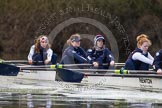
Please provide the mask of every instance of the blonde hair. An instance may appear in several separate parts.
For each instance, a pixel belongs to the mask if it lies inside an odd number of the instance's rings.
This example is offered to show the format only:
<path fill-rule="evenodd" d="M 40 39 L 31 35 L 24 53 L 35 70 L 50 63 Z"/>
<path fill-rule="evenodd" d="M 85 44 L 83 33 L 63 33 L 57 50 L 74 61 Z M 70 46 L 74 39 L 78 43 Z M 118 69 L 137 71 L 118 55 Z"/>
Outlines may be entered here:
<path fill-rule="evenodd" d="M 80 36 L 77 32 L 76 34 L 72 34 L 69 39 L 68 39 L 66 43 L 68 43 L 66 44 L 70 46 L 73 38 L 77 37 L 80 38 Z"/>
<path fill-rule="evenodd" d="M 137 39 L 137 47 L 139 48 L 144 42 L 148 42 L 149 46 L 153 45 L 152 44 L 150 40 L 149 40 L 147 35 L 143 34 L 142 34 L 138 36 L 137 35 L 136 41 Z"/>
<path fill-rule="evenodd" d="M 48 37 L 45 35 L 40 35 L 39 37 L 34 40 L 35 46 L 35 50 L 34 48 L 35 53 L 39 53 L 40 51 L 39 50 L 41 45 L 40 44 L 40 38 L 42 38 L 44 36 Z M 48 43 L 46 47 L 46 50 L 50 48 L 50 44 Z"/>

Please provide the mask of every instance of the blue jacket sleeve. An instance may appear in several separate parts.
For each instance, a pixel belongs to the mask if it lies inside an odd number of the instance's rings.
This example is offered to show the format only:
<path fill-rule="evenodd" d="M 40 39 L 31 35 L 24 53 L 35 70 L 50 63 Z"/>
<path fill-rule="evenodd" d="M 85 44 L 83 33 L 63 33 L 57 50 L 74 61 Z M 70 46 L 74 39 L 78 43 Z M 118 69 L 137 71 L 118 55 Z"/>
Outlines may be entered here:
<path fill-rule="evenodd" d="M 157 54 L 155 55 L 153 65 L 156 71 L 159 69 L 162 69 L 162 50 L 159 51 L 155 53 Z"/>
<path fill-rule="evenodd" d="M 103 54 L 101 55 L 97 58 L 96 59 L 95 61 L 99 63 L 99 65 L 102 65 L 103 63 L 104 55 Z"/>
<path fill-rule="evenodd" d="M 94 61 L 93 58 L 93 50 L 92 49 L 88 49 L 87 52 L 87 60 L 90 62 L 88 63 L 92 63 Z"/>
<path fill-rule="evenodd" d="M 111 51 L 107 48 L 105 48 L 104 53 L 104 54 L 106 58 L 106 62 L 114 61 L 114 57 Z"/>
<path fill-rule="evenodd" d="M 86 55 L 85 51 L 81 48 L 79 48 L 79 50 L 80 54 L 79 54 L 74 50 L 70 49 L 67 51 L 67 55 L 74 58 L 75 59 L 80 63 L 88 63 L 88 60 L 86 59 Z"/>
<path fill-rule="evenodd" d="M 102 65 L 103 61 L 103 55 L 98 56 L 100 57 L 96 57 L 95 53 L 94 55 L 94 50 L 90 49 L 88 49 L 87 54 L 87 59 L 88 59 L 90 63 L 97 62 L 100 64 L 98 65 Z"/>

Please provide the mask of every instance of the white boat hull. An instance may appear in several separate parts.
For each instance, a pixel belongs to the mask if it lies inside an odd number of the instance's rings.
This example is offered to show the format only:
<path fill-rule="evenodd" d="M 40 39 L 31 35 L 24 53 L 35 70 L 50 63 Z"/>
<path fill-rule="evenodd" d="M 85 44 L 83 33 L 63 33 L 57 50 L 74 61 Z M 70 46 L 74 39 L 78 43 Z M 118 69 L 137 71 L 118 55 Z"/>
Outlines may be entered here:
<path fill-rule="evenodd" d="M 36 70 L 23 70 L 22 72 L 21 70 L 17 76 L 17 78 L 21 79 L 25 79 L 38 80 L 47 80 L 54 81 L 56 76 L 56 71 L 42 71 L 38 70 L 40 71 Z"/>
<path fill-rule="evenodd" d="M 138 77 L 126 77 L 118 76 L 120 77 L 108 76 L 88 76 L 84 78 L 83 79 L 81 83 L 84 83 L 93 84 L 97 86 L 107 86 L 120 88 L 121 87 L 131 87 L 140 89 L 145 90 L 162 91 L 162 78 L 154 78 Z"/>
<path fill-rule="evenodd" d="M 154 77 L 147 77 L 147 74 L 143 76 L 145 77 L 140 76 L 140 78 L 136 73 L 137 77 L 133 75 L 131 76 L 117 75 L 117 76 L 113 74 L 114 75 L 109 74 L 107 75 L 103 75 L 95 74 L 95 73 L 91 75 L 87 75 L 82 79 L 81 83 L 86 84 L 93 84 L 95 86 L 107 86 L 120 88 L 123 87 L 131 87 L 145 90 L 162 91 L 162 76 L 156 78 L 156 76 Z M 22 79 L 40 80 L 46 80 L 55 81 L 56 77 L 56 71 L 50 70 L 52 71 L 34 70 L 23 70 L 23 72 L 19 72 L 17 78 Z"/>

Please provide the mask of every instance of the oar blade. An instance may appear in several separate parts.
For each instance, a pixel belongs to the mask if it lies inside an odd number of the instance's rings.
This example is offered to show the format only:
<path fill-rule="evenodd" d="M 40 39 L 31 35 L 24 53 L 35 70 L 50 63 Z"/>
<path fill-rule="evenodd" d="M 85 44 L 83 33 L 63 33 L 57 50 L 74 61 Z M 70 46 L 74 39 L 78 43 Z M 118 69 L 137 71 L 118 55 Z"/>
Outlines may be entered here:
<path fill-rule="evenodd" d="M 20 70 L 20 68 L 12 65 L 6 64 L 0 64 L 0 75 L 5 76 L 17 76 L 17 75 Z"/>
<path fill-rule="evenodd" d="M 81 82 L 84 76 L 84 74 L 80 72 L 70 70 L 66 69 L 62 69 L 58 68 L 56 70 L 59 77 L 62 81 L 69 82 Z"/>

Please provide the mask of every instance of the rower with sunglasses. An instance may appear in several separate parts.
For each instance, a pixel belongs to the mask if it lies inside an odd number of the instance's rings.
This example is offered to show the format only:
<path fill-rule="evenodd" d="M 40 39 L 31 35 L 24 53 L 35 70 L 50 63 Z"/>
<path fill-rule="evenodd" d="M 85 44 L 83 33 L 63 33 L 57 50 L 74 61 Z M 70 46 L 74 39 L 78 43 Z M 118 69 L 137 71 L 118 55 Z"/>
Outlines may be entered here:
<path fill-rule="evenodd" d="M 113 68 L 115 64 L 114 58 L 111 52 L 108 48 L 105 47 L 105 38 L 101 35 L 96 35 L 94 39 L 94 46 L 90 49 L 88 49 L 87 54 L 89 60 L 89 62 L 90 60 L 93 65 L 92 69 L 93 68 L 104 69 L 109 69 L 111 65 L 111 68 Z M 106 65 L 103 65 L 104 64 Z"/>
<path fill-rule="evenodd" d="M 39 36 L 35 41 L 35 44 L 31 46 L 30 51 L 28 55 L 28 60 L 29 64 L 38 65 L 43 65 L 54 64 L 56 62 L 57 56 L 55 53 L 54 54 L 51 48 L 50 49 L 49 41 L 47 37 L 48 36 L 43 35 Z"/>
<path fill-rule="evenodd" d="M 74 34 L 72 35 L 71 35 L 69 39 L 67 41 L 68 47 L 64 50 L 60 63 L 63 64 L 75 64 L 88 63 L 88 60 L 86 58 L 86 53 L 84 49 L 80 46 L 80 39 L 81 41 L 80 36 L 79 34 Z"/>

